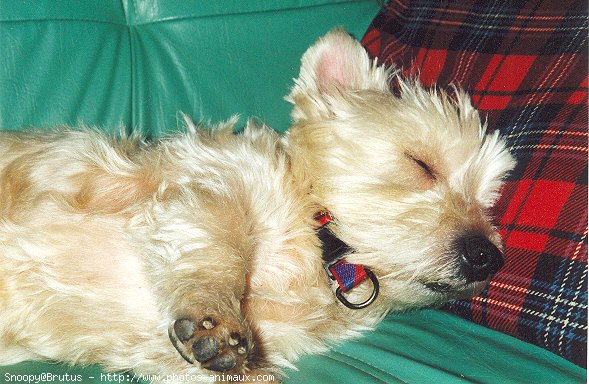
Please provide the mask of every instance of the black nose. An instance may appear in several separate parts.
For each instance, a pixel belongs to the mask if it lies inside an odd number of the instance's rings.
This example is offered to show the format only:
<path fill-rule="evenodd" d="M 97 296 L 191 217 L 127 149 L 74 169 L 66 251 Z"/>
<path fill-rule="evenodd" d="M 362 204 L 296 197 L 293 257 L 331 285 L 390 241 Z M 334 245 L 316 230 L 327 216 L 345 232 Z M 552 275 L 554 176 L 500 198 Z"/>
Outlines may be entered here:
<path fill-rule="evenodd" d="M 484 236 L 477 234 L 470 234 L 462 237 L 457 240 L 457 249 L 459 253 L 461 271 L 466 280 L 472 282 L 486 280 L 489 276 L 494 274 L 502 267 L 504 263 L 502 255 L 498 248 Z"/>

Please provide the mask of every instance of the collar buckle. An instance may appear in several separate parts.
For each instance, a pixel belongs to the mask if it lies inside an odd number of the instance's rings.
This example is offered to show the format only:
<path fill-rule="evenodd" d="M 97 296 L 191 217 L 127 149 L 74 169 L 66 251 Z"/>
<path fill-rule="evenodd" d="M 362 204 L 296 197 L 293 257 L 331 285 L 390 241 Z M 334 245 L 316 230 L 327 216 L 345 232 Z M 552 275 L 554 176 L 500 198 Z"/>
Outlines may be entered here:
<path fill-rule="evenodd" d="M 342 304 L 351 309 L 362 309 L 370 305 L 377 298 L 379 291 L 379 284 L 378 280 L 372 271 L 364 267 L 364 271 L 371 281 L 373 285 L 373 290 L 369 298 L 363 302 L 357 303 L 353 303 L 347 300 L 343 295 L 341 286 L 336 289 L 335 294 Z"/>
<path fill-rule="evenodd" d="M 351 309 L 361 309 L 367 307 L 377 298 L 379 291 L 379 281 L 371 270 L 359 264 L 350 264 L 346 260 L 340 259 L 324 265 L 326 271 L 329 278 L 336 281 L 339 285 L 336 289 L 335 294 L 339 301 L 347 307 Z M 369 298 L 362 302 L 358 303 L 352 303 L 343 295 L 368 278 L 372 282 L 373 290 Z"/>
<path fill-rule="evenodd" d="M 335 294 L 339 301 L 347 307 L 351 309 L 361 309 L 366 307 L 372 303 L 377 298 L 379 291 L 379 284 L 378 280 L 372 271 L 362 265 L 350 263 L 343 259 L 344 256 L 355 251 L 338 238 L 327 228 L 327 224 L 333 220 L 329 212 L 324 211 L 315 215 L 315 219 L 319 225 L 319 237 L 322 243 L 323 253 L 324 267 L 329 278 L 336 281 L 340 285 L 336 289 Z M 373 286 L 373 290 L 369 298 L 363 302 L 359 303 L 350 303 L 343 294 L 348 292 L 366 279 L 370 279 Z"/>

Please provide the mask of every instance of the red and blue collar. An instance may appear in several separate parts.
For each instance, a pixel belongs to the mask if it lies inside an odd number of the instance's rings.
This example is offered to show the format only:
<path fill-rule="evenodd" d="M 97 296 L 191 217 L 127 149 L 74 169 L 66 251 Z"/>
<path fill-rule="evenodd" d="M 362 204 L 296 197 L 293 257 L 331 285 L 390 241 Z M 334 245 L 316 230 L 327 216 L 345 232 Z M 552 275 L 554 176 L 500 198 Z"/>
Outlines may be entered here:
<path fill-rule="evenodd" d="M 313 216 L 319 226 L 317 234 L 322 246 L 322 257 L 325 269 L 330 279 L 337 281 L 339 286 L 335 293 L 337 298 L 347 307 L 353 309 L 361 309 L 366 307 L 372 303 L 378 295 L 379 289 L 379 283 L 376 277 L 372 271 L 362 265 L 350 263 L 343 259 L 347 255 L 355 251 L 330 231 L 328 224 L 334 220 L 328 211 L 322 211 Z M 370 279 L 373 286 L 373 291 L 369 298 L 365 301 L 360 303 L 350 303 L 343 294 L 348 292 L 360 284 L 366 279 Z"/>

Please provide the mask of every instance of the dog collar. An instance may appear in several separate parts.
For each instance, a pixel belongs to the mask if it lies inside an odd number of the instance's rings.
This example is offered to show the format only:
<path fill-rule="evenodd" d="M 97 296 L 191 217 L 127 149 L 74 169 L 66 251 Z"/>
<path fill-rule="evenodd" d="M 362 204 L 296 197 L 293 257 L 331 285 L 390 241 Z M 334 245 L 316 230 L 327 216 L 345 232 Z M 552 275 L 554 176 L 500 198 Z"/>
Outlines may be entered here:
<path fill-rule="evenodd" d="M 339 286 L 335 292 L 336 297 L 347 307 L 353 309 L 361 309 L 366 307 L 372 303 L 378 295 L 379 289 L 379 284 L 377 279 L 373 272 L 362 265 L 350 263 L 343 259 L 347 255 L 355 251 L 330 231 L 327 224 L 334 220 L 328 211 L 321 211 L 315 215 L 315 221 L 319 224 L 318 235 L 322 245 L 322 257 L 325 269 L 330 279 L 337 281 Z M 367 279 L 370 279 L 373 285 L 373 291 L 369 298 L 365 301 L 360 303 L 352 303 L 347 300 L 343 294 L 348 292 Z"/>

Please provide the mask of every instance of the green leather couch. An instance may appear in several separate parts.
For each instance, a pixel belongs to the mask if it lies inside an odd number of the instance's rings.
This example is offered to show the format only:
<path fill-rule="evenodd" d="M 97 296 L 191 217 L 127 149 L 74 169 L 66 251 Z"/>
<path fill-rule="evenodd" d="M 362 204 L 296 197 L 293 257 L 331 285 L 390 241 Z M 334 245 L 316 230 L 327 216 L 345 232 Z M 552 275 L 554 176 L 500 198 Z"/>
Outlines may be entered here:
<path fill-rule="evenodd" d="M 298 71 L 300 55 L 316 38 L 335 26 L 342 26 L 360 39 L 380 6 L 375 0 L 230 0 L 224 1 L 202 0 L 103 0 L 97 1 L 35 0 L 2 0 L 0 4 L 0 128 L 5 130 L 80 124 L 93 125 L 105 130 L 115 130 L 123 123 L 128 130 L 141 129 L 152 137 L 180 128 L 178 111 L 183 111 L 197 120 L 215 122 L 239 113 L 243 118 L 255 116 L 283 132 L 289 125 L 289 105 L 282 100 Z M 289 370 L 285 383 L 580 383 L 586 381 L 586 371 L 547 351 L 440 311 L 430 310 L 390 315 L 376 330 L 357 340 L 340 345 L 325 355 L 304 357 L 296 363 L 298 370 Z M 99 367 L 71 367 L 53 363 L 27 362 L 12 366 L 0 367 L 0 382 L 12 382 L 17 374 L 68 373 L 86 383 L 109 382 Z M 117 376 L 133 383 L 133 376 Z"/>

